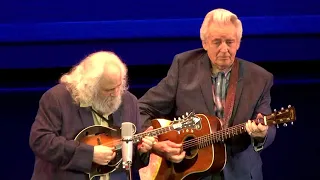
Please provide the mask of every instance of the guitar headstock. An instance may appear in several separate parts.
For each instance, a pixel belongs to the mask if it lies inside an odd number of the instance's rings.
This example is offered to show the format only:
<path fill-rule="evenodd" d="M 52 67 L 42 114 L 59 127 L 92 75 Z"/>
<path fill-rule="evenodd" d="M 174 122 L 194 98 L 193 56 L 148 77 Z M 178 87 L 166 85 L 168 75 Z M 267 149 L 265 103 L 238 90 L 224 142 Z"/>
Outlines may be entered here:
<path fill-rule="evenodd" d="M 274 110 L 274 113 L 271 114 L 267 116 L 265 116 L 265 120 L 262 121 L 264 121 L 263 124 L 272 125 L 277 125 L 277 129 L 279 126 L 279 124 L 283 124 L 284 128 L 285 127 L 287 126 L 287 122 L 288 123 L 294 124 L 293 123 L 296 119 L 296 112 L 294 107 L 290 105 L 286 109 L 282 107 L 280 111 Z"/>
<path fill-rule="evenodd" d="M 186 115 L 182 115 L 181 117 L 175 118 L 174 118 L 172 126 L 174 130 L 179 131 L 185 129 L 195 129 L 199 127 L 200 127 L 200 123 L 201 119 L 195 115 L 196 114 L 192 112 L 190 113 L 187 112 Z"/>

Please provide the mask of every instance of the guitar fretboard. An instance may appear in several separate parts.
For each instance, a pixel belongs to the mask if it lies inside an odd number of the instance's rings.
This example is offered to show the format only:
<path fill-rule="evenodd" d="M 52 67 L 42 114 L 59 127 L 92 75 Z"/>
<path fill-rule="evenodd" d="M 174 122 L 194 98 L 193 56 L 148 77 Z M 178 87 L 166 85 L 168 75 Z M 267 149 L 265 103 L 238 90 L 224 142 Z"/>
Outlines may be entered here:
<path fill-rule="evenodd" d="M 243 133 L 246 132 L 245 123 L 237 125 L 221 130 L 220 130 L 212 134 L 208 134 L 203 136 L 188 140 L 183 143 L 183 149 L 186 149 L 197 146 L 197 148 L 202 148 L 212 144 L 215 143 L 223 142 L 228 139 L 235 136 Z"/>

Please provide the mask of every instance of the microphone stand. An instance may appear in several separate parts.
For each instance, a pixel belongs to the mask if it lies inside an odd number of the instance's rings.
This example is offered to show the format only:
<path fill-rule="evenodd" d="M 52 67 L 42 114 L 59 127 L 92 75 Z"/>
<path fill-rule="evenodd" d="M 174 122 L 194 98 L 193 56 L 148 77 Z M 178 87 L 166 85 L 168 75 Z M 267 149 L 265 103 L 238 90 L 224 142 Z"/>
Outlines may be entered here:
<path fill-rule="evenodd" d="M 125 162 L 123 159 L 123 168 L 124 168 L 126 172 L 127 180 L 132 180 L 132 171 L 131 167 L 132 163 L 132 157 L 129 161 L 129 158 L 127 161 L 127 158 Z M 132 142 L 132 138 L 128 139 L 123 139 L 123 141 L 125 141 L 127 143 Z M 132 149 L 131 150 L 132 152 Z"/>
<path fill-rule="evenodd" d="M 132 173 L 131 162 L 130 161 L 128 162 L 123 162 L 123 165 L 126 171 L 127 180 L 132 180 Z"/>
<path fill-rule="evenodd" d="M 136 129 L 135 125 L 133 123 L 127 122 L 123 122 L 121 128 L 121 134 L 123 143 L 122 150 L 122 159 L 123 167 L 126 171 L 127 178 L 128 180 L 132 180 L 132 172 L 131 167 L 132 163 L 133 147 L 133 134 L 135 133 Z"/>

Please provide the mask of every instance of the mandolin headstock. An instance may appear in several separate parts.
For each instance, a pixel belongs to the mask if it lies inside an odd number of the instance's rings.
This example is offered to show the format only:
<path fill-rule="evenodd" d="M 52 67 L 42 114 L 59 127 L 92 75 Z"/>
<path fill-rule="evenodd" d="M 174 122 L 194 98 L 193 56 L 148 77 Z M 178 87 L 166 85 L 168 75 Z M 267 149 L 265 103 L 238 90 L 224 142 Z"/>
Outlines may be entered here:
<path fill-rule="evenodd" d="M 174 130 L 178 131 L 185 129 L 194 129 L 198 128 L 201 120 L 200 118 L 196 116 L 194 112 L 188 113 L 187 111 L 186 115 L 182 115 L 182 117 L 174 118 L 172 126 Z"/>

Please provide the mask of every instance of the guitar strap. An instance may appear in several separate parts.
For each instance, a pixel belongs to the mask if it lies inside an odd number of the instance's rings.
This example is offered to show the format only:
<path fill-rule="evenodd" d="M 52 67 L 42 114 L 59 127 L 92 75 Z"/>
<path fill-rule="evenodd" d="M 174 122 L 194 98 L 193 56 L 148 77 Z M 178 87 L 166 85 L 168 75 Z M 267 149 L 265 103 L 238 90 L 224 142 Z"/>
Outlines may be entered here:
<path fill-rule="evenodd" d="M 234 64 L 231 70 L 230 78 L 227 92 L 225 105 L 224 110 L 224 114 L 223 121 L 224 127 L 222 128 L 227 128 L 229 122 L 231 117 L 235 100 L 236 90 L 238 80 L 239 70 L 239 61 L 235 58 Z"/>

